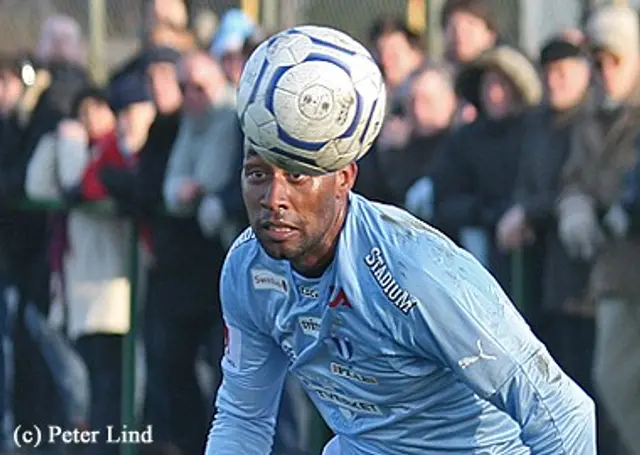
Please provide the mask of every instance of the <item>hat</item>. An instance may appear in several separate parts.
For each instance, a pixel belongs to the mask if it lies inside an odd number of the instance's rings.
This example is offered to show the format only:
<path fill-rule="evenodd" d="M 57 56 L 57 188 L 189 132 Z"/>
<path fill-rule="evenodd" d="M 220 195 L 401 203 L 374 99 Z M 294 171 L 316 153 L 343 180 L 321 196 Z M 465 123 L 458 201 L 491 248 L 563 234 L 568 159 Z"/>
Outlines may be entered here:
<path fill-rule="evenodd" d="M 504 74 L 513 84 L 520 94 L 524 102 L 530 106 L 535 106 L 541 101 L 543 92 L 542 83 L 534 65 L 526 56 L 511 46 L 505 45 L 499 45 L 483 53 L 474 61 L 464 67 L 456 79 L 456 92 L 465 99 L 476 107 L 480 107 L 480 85 L 485 71 L 496 70 Z"/>
<path fill-rule="evenodd" d="M 125 109 L 132 104 L 144 102 L 152 101 L 152 98 L 143 75 L 138 73 L 132 73 L 114 83 L 109 89 L 109 96 L 112 109 L 117 113 Z"/>
<path fill-rule="evenodd" d="M 605 6 L 595 12 L 589 20 L 586 27 L 586 33 L 593 50 L 604 50 L 613 54 L 619 57 L 623 57 L 640 53 L 640 33 L 637 13 L 632 9 L 627 7 Z"/>
<path fill-rule="evenodd" d="M 246 41 L 254 32 L 256 27 L 253 21 L 240 9 L 232 9 L 225 13 L 222 17 L 210 48 L 212 55 L 218 59 L 230 52 L 241 51 Z"/>
<path fill-rule="evenodd" d="M 545 65 L 552 62 L 569 58 L 586 58 L 587 54 L 584 49 L 584 48 L 579 45 L 573 43 L 562 37 L 557 37 L 549 40 L 543 47 L 540 52 L 540 64 Z"/>
<path fill-rule="evenodd" d="M 154 47 L 145 52 L 145 67 L 149 66 L 156 63 L 171 63 L 175 64 L 180 60 L 181 56 L 180 52 L 172 48 L 168 47 Z"/>

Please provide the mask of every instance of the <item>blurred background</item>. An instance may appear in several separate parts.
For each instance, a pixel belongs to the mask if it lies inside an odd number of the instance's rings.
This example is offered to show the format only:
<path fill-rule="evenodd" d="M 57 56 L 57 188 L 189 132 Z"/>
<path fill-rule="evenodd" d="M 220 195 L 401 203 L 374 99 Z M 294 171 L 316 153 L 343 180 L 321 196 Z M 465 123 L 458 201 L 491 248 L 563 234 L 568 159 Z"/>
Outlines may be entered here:
<path fill-rule="evenodd" d="M 353 35 L 370 49 L 382 69 L 390 100 L 380 139 L 360 162 L 356 191 L 374 200 L 401 206 L 441 230 L 483 263 L 508 293 L 561 366 L 597 401 L 599 452 L 608 455 L 640 454 L 640 266 L 640 53 L 639 0 L 0 0 L 0 453 L 193 455 L 201 453 L 214 409 L 225 337 L 218 299 L 217 276 L 231 242 L 247 224 L 240 193 L 243 138 L 235 111 L 237 83 L 247 58 L 269 35 L 296 24 L 330 25 Z M 317 455 L 331 435 L 294 378 L 290 377 L 280 405 L 273 455 Z M 131 428 L 153 428 L 153 444 L 72 446 L 68 444 L 46 444 L 33 451 L 17 447 L 12 435 L 16 426 L 97 429 L 124 424 Z"/>

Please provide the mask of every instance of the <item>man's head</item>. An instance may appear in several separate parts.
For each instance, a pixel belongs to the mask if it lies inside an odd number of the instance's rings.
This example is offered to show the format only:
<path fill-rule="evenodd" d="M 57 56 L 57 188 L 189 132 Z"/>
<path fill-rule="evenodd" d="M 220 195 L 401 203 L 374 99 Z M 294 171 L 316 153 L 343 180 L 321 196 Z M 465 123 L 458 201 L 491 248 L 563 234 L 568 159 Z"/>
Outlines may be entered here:
<path fill-rule="evenodd" d="M 37 55 L 40 60 L 45 63 L 58 62 L 69 62 L 79 64 L 84 62 L 86 55 L 83 36 L 81 28 L 77 21 L 71 17 L 63 15 L 56 15 L 48 18 L 45 22 L 41 30 L 40 37 L 37 46 Z"/>
<path fill-rule="evenodd" d="M 640 33 L 637 13 L 630 8 L 607 6 L 595 12 L 589 20 L 587 26 L 587 36 L 593 51 L 597 67 L 602 77 L 603 86 L 610 100 L 617 103 L 625 100 L 638 82 L 640 74 Z"/>
<path fill-rule="evenodd" d="M 457 107 L 457 98 L 455 93 L 452 69 L 445 65 L 429 64 L 414 78 L 411 89 L 411 111 L 413 119 L 415 133 L 425 137 L 445 129 L 450 125 Z"/>
<path fill-rule="evenodd" d="M 226 12 L 221 19 L 219 26 L 211 43 L 210 52 L 217 60 L 221 62 L 222 68 L 227 78 L 233 85 L 237 86 L 240 80 L 241 75 L 246 59 L 243 49 L 245 43 L 257 30 L 256 26 L 252 19 L 240 9 L 233 8 Z"/>
<path fill-rule="evenodd" d="M 336 172 L 321 176 L 309 176 L 297 174 L 291 174 L 272 165 L 266 161 L 248 145 L 246 144 L 242 175 L 242 192 L 250 223 L 258 239 L 266 252 L 273 258 L 290 260 L 299 271 L 313 270 L 320 265 L 324 265 L 331 255 L 346 215 L 349 192 L 354 185 L 357 173 L 357 165 L 353 163 Z"/>
<path fill-rule="evenodd" d="M 179 84 L 176 65 L 181 56 L 178 52 L 170 48 L 154 48 L 148 51 L 147 58 L 146 74 L 150 89 L 150 91 L 159 113 L 165 115 L 176 112 L 182 107 L 183 99 Z"/>
<path fill-rule="evenodd" d="M 207 54 L 203 52 L 199 52 L 185 56 L 180 62 L 179 67 L 179 80 L 184 96 L 184 105 L 185 111 L 192 115 L 201 115 L 207 112 L 211 107 L 219 102 L 222 91 L 227 83 L 219 64 L 215 61 Z"/>
<path fill-rule="evenodd" d="M 188 13 L 185 0 L 147 0 L 145 7 L 143 19 L 143 33 L 146 35 L 155 28 L 161 26 L 165 26 L 177 30 L 183 30 L 187 28 L 188 22 Z"/>
<path fill-rule="evenodd" d="M 110 106 L 107 98 L 104 92 L 98 88 L 90 87 L 79 93 L 75 100 L 72 108 L 76 118 L 84 125 L 90 139 L 97 139 L 114 130 L 116 125 L 115 115 Z"/>
<path fill-rule="evenodd" d="M 540 64 L 544 69 L 545 83 L 550 106 L 557 111 L 564 111 L 575 107 L 583 100 L 589 86 L 591 71 L 589 62 L 580 42 L 573 42 L 570 36 L 565 35 L 550 39 L 542 49 L 540 55 Z"/>
<path fill-rule="evenodd" d="M 393 90 L 403 83 L 422 63 L 424 58 L 420 45 L 420 37 L 414 33 L 399 19 L 392 17 L 383 17 L 374 24 L 370 33 L 370 39 L 374 46 L 388 87 Z"/>
<path fill-rule="evenodd" d="M 0 59 L 0 114 L 6 114 L 12 111 L 18 104 L 25 90 L 25 84 L 22 78 L 21 72 L 22 64 L 22 59 L 12 56 L 6 56 Z"/>
<path fill-rule="evenodd" d="M 464 64 L 473 60 L 486 50 L 494 46 L 498 37 L 496 25 L 494 21 L 495 16 L 487 0 L 448 0 L 442 9 L 441 21 L 445 36 L 446 53 L 457 63 Z"/>

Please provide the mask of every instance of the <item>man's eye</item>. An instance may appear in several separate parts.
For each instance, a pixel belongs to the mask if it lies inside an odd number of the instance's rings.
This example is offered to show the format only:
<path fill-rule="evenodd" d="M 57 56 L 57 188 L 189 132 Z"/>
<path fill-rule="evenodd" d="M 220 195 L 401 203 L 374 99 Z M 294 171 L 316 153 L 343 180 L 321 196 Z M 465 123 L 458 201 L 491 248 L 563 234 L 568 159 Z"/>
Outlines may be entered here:
<path fill-rule="evenodd" d="M 289 180 L 296 182 L 302 181 L 304 179 L 305 175 L 298 173 L 289 173 L 288 176 Z"/>
<path fill-rule="evenodd" d="M 250 170 L 245 172 L 245 174 L 248 178 L 255 179 L 260 179 L 264 178 L 265 174 L 263 171 L 253 169 L 255 170 Z"/>

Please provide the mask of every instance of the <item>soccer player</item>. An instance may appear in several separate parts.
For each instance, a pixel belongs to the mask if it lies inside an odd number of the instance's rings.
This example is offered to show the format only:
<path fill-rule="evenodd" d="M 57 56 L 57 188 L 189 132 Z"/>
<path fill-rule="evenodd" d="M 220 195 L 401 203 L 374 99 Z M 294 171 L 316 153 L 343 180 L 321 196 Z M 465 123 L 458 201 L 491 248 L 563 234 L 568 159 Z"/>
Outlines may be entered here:
<path fill-rule="evenodd" d="M 435 230 L 400 209 L 370 202 L 351 192 L 358 171 L 355 162 L 326 176 L 299 175 L 274 166 L 247 144 L 242 177 L 244 199 L 251 225 L 235 242 L 226 259 L 221 278 L 221 296 L 228 339 L 223 364 L 224 375 L 206 451 L 208 455 L 269 455 L 280 396 L 287 370 L 296 375 L 336 436 L 325 449 L 325 453 L 346 455 L 415 454 L 506 454 L 595 455 L 594 403 L 556 364 L 488 272 L 473 258 Z"/>

